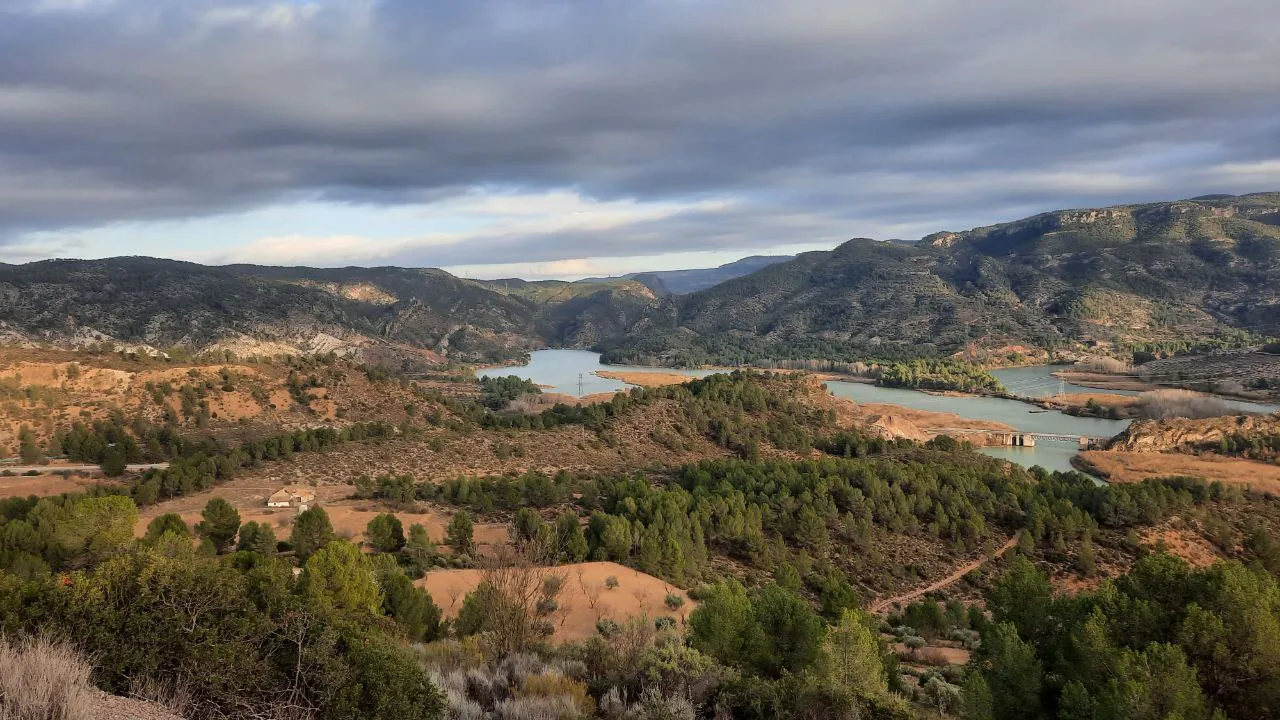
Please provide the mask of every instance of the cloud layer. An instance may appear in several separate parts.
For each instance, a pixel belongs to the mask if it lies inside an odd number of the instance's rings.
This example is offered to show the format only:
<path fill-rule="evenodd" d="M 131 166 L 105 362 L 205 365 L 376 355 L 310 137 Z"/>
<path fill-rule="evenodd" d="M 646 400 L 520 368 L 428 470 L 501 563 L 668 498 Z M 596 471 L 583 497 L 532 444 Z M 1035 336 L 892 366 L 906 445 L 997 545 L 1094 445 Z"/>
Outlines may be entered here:
<path fill-rule="evenodd" d="M 293 227 L 267 227 L 243 245 L 198 250 L 204 256 L 270 262 L 395 263 L 457 265 L 774 246 L 876 234 L 904 236 L 1067 206 L 1280 188 L 1280 45 L 1273 36 L 1280 10 L 1273 0 L 1045 0 L 863 2 L 715 0 L 551 0 L 535 3 L 512 0 L 341 0 L 225 3 L 212 0 L 0 0 L 0 242 L 29 247 L 32 233 L 211 216 L 303 202 L 423 209 L 424 225 L 391 239 L 344 233 L 298 238 Z M 486 218 L 470 229 L 439 231 L 428 221 L 449 211 Z"/>

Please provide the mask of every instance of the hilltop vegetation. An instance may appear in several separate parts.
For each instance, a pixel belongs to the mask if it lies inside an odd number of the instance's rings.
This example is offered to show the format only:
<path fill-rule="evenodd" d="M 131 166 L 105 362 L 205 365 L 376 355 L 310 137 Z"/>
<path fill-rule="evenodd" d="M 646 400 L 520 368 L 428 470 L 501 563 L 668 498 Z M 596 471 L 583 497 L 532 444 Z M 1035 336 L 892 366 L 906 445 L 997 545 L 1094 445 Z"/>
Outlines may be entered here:
<path fill-rule="evenodd" d="M 666 364 L 731 363 L 814 357 L 848 361 L 1023 345 L 1042 349 L 1069 348 L 1088 343 L 1138 348 L 1205 338 L 1216 347 L 1262 342 L 1260 336 L 1280 334 L 1277 288 L 1280 277 L 1280 193 L 1056 212 L 960 233 L 937 233 L 914 245 L 855 238 L 832 251 L 811 253 L 662 305 L 633 327 L 627 337 L 608 344 L 612 359 Z"/>
<path fill-rule="evenodd" d="M 918 359 L 962 354 L 972 360 L 1004 362 L 1012 355 L 1097 347 L 1139 362 L 1179 352 L 1260 345 L 1280 330 L 1276 289 L 1280 274 L 1280 194 L 1266 193 L 1049 213 L 970 231 L 936 233 L 914 243 L 854 239 L 833 250 L 785 258 L 748 258 L 711 271 L 678 271 L 582 281 L 465 280 L 436 269 L 212 267 L 147 258 L 42 262 L 0 267 L 0 302 L 4 309 L 3 336 L 12 341 L 82 346 L 101 341 L 134 347 L 232 350 L 239 355 L 338 351 L 366 362 L 407 369 L 437 367 L 449 361 L 504 361 L 546 345 L 602 348 L 611 360 L 665 365 L 774 364 L 813 358 L 842 362 Z"/>
<path fill-rule="evenodd" d="M 1272 572 L 1280 570 L 1280 552 L 1268 539 L 1280 525 L 1280 508 L 1271 497 L 1186 479 L 1101 487 L 1081 475 L 1021 470 L 942 437 L 925 444 L 882 440 L 839 425 L 834 400 L 803 376 L 740 372 L 619 394 L 606 404 L 555 406 L 532 416 L 495 408 L 532 388 L 511 378 L 476 384 L 410 381 L 361 372 L 366 392 L 410 399 L 398 422 L 345 420 L 233 441 L 208 438 L 196 423 L 171 423 L 138 437 L 131 422 L 63 429 L 58 440 L 76 455 L 159 450 L 172 464 L 77 494 L 0 501 L 0 628 L 7 633 L 69 636 L 100 664 L 93 682 L 118 694 L 167 682 L 182 686 L 193 719 L 291 712 L 299 718 L 497 717 L 620 718 L 904 718 L 935 711 L 978 717 L 1071 717 L 1072 702 L 1113 713 L 1170 693 L 1187 719 L 1220 709 L 1237 718 L 1265 715 L 1276 670 L 1258 641 L 1276 621 Z M 1139 535 L 1172 527 L 1200 528 L 1222 555 L 1238 563 L 1205 571 L 1164 573 L 1161 587 L 1142 580 L 1156 564 Z M 655 619 L 594 616 L 575 622 L 596 633 L 558 644 L 556 628 L 568 614 L 595 613 L 601 593 L 634 593 L 637 605 L 660 601 L 667 612 Z M 986 558 L 1015 538 L 1019 560 L 998 560 L 883 619 L 864 610 Z M 283 469 L 310 484 L 320 505 L 299 513 L 263 514 L 261 489 Z M 643 586 L 614 576 L 566 595 L 572 567 L 586 560 L 617 563 L 651 576 Z M 479 578 L 464 597 L 431 597 L 420 575 L 466 567 Z M 1096 606 L 1108 613 L 1092 666 L 1067 653 Z M 305 370 L 287 364 L 274 369 L 285 387 L 328 387 L 305 378 L 347 368 L 335 361 Z M 961 660 L 921 669 L 917 648 L 952 637 Z M 1038 573 L 1099 590 L 1052 602 Z M 1173 596 L 1197 598 L 1205 614 L 1172 609 Z M 338 522 L 358 504 L 364 533 Z M 1108 668 L 1113 684 L 1089 682 L 1097 667 Z M 378 463 L 401 463 L 405 472 L 381 473 Z M 1170 608 L 1154 620 L 1137 607 Z M 1220 662 L 1214 638 L 1237 663 Z M 666 583 L 666 597 L 641 597 Z M 476 472 L 449 470 L 464 459 Z"/>
<path fill-rule="evenodd" d="M 59 457 L 98 463 L 109 448 L 132 462 L 165 460 L 179 437 L 210 437 L 237 442 L 322 423 L 344 424 L 375 420 L 402 423 L 411 417 L 420 401 L 404 379 L 328 354 L 307 357 L 285 356 L 238 359 L 224 352 L 165 360 L 132 353 L 0 349 L 0 452 L 7 456 L 21 454 L 28 464 Z M 83 440 L 91 434 L 99 440 L 86 444 Z"/>

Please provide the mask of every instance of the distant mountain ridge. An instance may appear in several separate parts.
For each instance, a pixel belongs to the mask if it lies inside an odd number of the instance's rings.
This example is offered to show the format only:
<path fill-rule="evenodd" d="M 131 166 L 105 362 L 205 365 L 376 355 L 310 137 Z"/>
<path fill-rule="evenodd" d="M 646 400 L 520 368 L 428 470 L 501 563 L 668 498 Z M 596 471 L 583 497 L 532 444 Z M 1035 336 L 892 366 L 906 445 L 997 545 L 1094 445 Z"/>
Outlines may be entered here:
<path fill-rule="evenodd" d="M 135 348 L 226 349 L 242 355 L 333 351 L 376 363 L 412 367 L 450 362 L 502 361 L 545 346 L 599 347 L 611 360 L 671 364 L 799 358 L 847 359 L 958 353 L 977 349 L 1113 347 L 1127 343 L 1184 343 L 1225 336 L 1233 343 L 1280 335 L 1280 192 L 1043 213 L 1029 218 L 965 231 L 933 233 L 915 243 L 853 239 L 834 249 L 787 258 L 755 256 L 714 268 L 577 281 L 467 280 L 441 270 L 388 267 L 316 269 L 237 265 L 218 267 L 144 257 L 50 261 L 0 266 L 0 340 L 23 344 L 83 345 L 104 341 Z"/>
<path fill-rule="evenodd" d="M 970 347 L 1025 346 L 1043 348 L 1150 342 L 1174 343 L 1243 331 L 1267 335 L 1280 335 L 1280 192 L 1051 212 L 1016 221 L 960 232 L 937 232 L 914 244 L 853 239 L 831 251 L 805 253 L 794 259 L 671 301 L 654 310 L 608 347 L 610 360 L 667 364 L 750 361 L 774 358 L 886 356 L 957 352 Z"/>
<path fill-rule="evenodd" d="M 794 256 L 750 256 L 712 268 L 660 271 L 648 271 L 632 273 L 614 278 L 589 278 L 579 281 L 583 283 L 595 283 L 619 280 L 633 280 L 642 283 L 659 295 L 673 294 L 678 295 L 691 293 L 708 288 L 725 281 L 748 275 L 771 265 L 792 260 Z"/>

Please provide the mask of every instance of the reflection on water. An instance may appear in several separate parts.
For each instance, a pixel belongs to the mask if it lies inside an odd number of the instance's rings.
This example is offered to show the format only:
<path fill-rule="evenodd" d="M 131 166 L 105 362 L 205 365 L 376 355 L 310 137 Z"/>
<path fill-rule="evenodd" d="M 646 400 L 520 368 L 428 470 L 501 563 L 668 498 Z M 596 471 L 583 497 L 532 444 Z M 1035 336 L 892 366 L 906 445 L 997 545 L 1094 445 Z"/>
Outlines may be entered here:
<path fill-rule="evenodd" d="M 934 395 L 911 390 L 881 387 L 869 384 L 834 381 L 826 383 L 834 395 L 865 403 L 884 403 L 939 412 L 951 412 L 965 418 L 1001 422 L 1021 431 L 1066 434 L 1094 437 L 1111 437 L 1128 426 L 1129 421 L 1078 417 L 1040 408 L 1031 404 L 998 398 Z"/>
<path fill-rule="evenodd" d="M 1053 372 L 1070 369 L 1070 366 L 1033 366 L 1029 367 L 998 369 L 990 372 L 1013 394 L 1028 397 L 1046 397 L 1060 393 L 1102 393 L 1135 396 L 1143 394 L 1139 391 L 1090 388 L 1063 381 L 1053 376 Z M 1232 410 L 1244 412 L 1268 414 L 1280 411 L 1280 405 L 1253 402 L 1242 400 L 1220 397 L 1223 403 Z"/>
<path fill-rule="evenodd" d="M 879 387 L 863 383 L 833 381 L 826 383 L 832 394 L 862 403 L 884 403 L 931 411 L 954 413 L 965 418 L 1000 422 L 1022 431 L 1094 437 L 1110 437 L 1122 431 L 1130 421 L 1078 417 L 1041 409 L 1026 403 L 996 398 L 933 395 L 911 390 Z M 630 387 L 626 383 L 594 375 L 598 370 L 677 373 L 695 377 L 708 375 L 713 371 L 603 365 L 598 353 L 582 350 L 552 349 L 533 352 L 527 365 L 486 369 L 476 373 L 480 376 L 518 375 L 543 386 L 547 391 L 579 396 L 616 391 Z M 1038 366 L 997 370 L 993 372 L 1013 393 L 1037 397 L 1055 394 L 1061 390 L 1070 393 L 1100 391 L 1062 382 L 1050 374 L 1061 367 Z M 1072 470 L 1069 461 L 1079 448 L 1076 443 L 1040 440 L 1035 447 L 1012 447 L 985 448 L 981 452 L 1026 466 L 1039 465 L 1049 470 Z M 1232 407 L 1257 412 L 1275 412 L 1280 406 L 1231 401 Z M 1130 391 L 1108 391 L 1120 394 L 1137 394 Z"/>
<path fill-rule="evenodd" d="M 1110 394 L 1131 395 L 1139 395 L 1138 391 L 1090 388 L 1063 381 L 1051 374 L 1056 371 L 1069 370 L 1071 366 L 1033 366 L 1025 367 L 998 369 L 990 372 L 1013 394 L 1028 397 L 1045 397 L 1061 393 L 1092 393 L 1105 392 Z"/>
<path fill-rule="evenodd" d="M 911 390 L 880 387 L 868 384 L 835 381 L 826 383 L 834 395 L 855 400 L 860 403 L 882 403 L 938 412 L 950 412 L 965 418 L 1003 423 L 1023 432 L 1038 432 L 1093 437 L 1110 437 L 1124 430 L 1130 421 L 1076 417 L 1056 411 L 1048 411 L 1026 403 L 996 398 L 934 395 Z M 1027 467 L 1038 465 L 1048 470 L 1073 471 L 1069 461 L 1078 450 L 1078 443 L 1038 440 L 1035 447 L 1003 447 L 982 449 L 982 453 L 1008 460 Z"/>
<path fill-rule="evenodd" d="M 530 363 L 523 365 L 478 370 L 476 374 L 481 377 L 515 375 L 541 385 L 545 392 L 561 393 L 577 397 L 606 392 L 615 392 L 632 386 L 617 380 L 600 377 L 592 373 L 598 370 L 607 371 L 629 371 L 675 373 L 698 377 L 712 374 L 712 371 L 696 370 L 671 370 L 663 368 L 605 365 L 599 362 L 600 354 L 591 351 L 567 349 L 538 350 L 530 354 Z"/>
<path fill-rule="evenodd" d="M 1009 461 L 1024 467 L 1040 466 L 1049 471 L 1072 471 L 1077 469 L 1071 466 L 1070 460 L 1078 451 L 1076 444 L 1053 441 L 1039 441 L 1035 447 L 990 447 L 978 449 L 982 454 Z"/>

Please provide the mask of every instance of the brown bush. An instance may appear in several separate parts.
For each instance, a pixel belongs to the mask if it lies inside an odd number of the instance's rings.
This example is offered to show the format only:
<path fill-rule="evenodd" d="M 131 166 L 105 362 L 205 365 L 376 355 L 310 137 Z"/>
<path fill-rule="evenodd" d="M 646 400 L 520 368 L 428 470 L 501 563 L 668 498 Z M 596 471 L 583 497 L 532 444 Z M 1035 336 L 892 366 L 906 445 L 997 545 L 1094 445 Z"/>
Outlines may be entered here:
<path fill-rule="evenodd" d="M 1185 390 L 1163 389 L 1142 393 L 1138 398 L 1134 405 L 1139 417 L 1146 419 L 1164 419 L 1176 417 L 1195 419 L 1207 418 L 1233 414 L 1232 408 L 1222 399 Z"/>
<path fill-rule="evenodd" d="M 913 658 L 917 663 L 933 666 L 946 666 L 952 663 L 943 649 L 933 647 L 927 647 L 914 651 Z"/>
<path fill-rule="evenodd" d="M 0 639 L 0 720 L 93 720 L 92 705 L 95 693 L 90 680 L 91 666 L 76 650 L 67 644 L 43 638 L 27 638 L 19 640 Z"/>
<path fill-rule="evenodd" d="M 1083 372 L 1091 372 L 1105 374 L 1129 374 L 1133 372 L 1133 366 L 1118 359 L 1107 357 L 1093 357 L 1076 362 L 1073 369 Z"/>
<path fill-rule="evenodd" d="M 580 715 L 589 716 L 595 711 L 595 704 L 585 684 L 563 675 L 549 673 L 526 677 L 516 696 L 520 697 L 567 698 Z"/>

